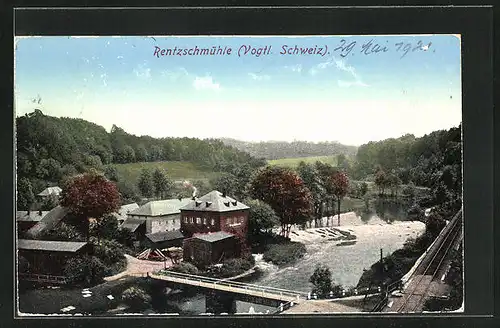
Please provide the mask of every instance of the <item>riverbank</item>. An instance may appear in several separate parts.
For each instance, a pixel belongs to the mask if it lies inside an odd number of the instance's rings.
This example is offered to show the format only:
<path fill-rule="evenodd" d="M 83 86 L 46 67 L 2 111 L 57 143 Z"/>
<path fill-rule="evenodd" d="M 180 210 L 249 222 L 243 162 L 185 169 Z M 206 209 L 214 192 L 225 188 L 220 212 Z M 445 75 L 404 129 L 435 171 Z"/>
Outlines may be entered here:
<path fill-rule="evenodd" d="M 397 221 L 390 223 L 384 221 L 377 218 L 373 218 L 367 223 L 362 222 L 354 212 L 341 214 L 341 226 L 336 225 L 302 230 L 295 227 L 290 231 L 290 240 L 307 244 L 321 241 L 326 242 L 339 242 L 343 240 L 355 240 L 358 242 L 372 239 L 370 238 L 381 239 L 396 236 L 404 238 L 414 238 L 421 234 L 425 231 L 425 224 L 420 221 Z M 349 235 L 356 237 L 351 239 Z M 324 219 L 326 224 L 326 217 Z"/>
<path fill-rule="evenodd" d="M 293 265 L 279 267 L 260 260 L 256 263 L 262 274 L 256 279 L 251 283 L 271 287 L 292 289 L 304 292 L 310 292 L 312 287 L 309 281 L 311 275 L 318 264 L 323 264 L 329 267 L 331 272 L 334 283 L 339 284 L 346 288 L 356 286 L 364 271 L 380 259 L 380 249 L 385 256 L 401 248 L 409 238 L 415 238 L 425 231 L 425 224 L 419 221 L 396 221 L 388 223 L 376 217 L 372 218 L 366 223 L 353 212 L 341 215 L 341 226 L 334 226 L 301 230 L 297 228 L 291 230 L 290 236 L 291 240 L 303 243 L 306 248 L 306 254 Z"/>

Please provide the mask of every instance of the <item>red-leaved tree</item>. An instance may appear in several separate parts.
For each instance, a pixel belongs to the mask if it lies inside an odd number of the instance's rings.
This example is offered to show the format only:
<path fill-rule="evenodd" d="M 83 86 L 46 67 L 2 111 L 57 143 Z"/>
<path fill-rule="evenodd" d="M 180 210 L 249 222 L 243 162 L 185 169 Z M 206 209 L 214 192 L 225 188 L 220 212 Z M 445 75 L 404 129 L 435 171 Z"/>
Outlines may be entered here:
<path fill-rule="evenodd" d="M 74 177 L 67 181 L 61 194 L 61 205 L 68 208 L 72 214 L 76 216 L 80 221 L 85 231 L 87 240 L 89 239 L 90 218 L 99 220 L 105 215 L 117 210 L 120 203 L 120 195 L 116 185 L 112 182 L 102 175 L 95 173 L 86 173 Z"/>
<path fill-rule="evenodd" d="M 340 226 L 340 207 L 342 198 L 347 194 L 349 186 L 349 180 L 347 174 L 343 172 L 335 172 L 331 177 L 332 192 L 336 196 L 337 200 L 338 210 L 338 226 Z"/>
<path fill-rule="evenodd" d="M 255 177 L 251 184 L 251 191 L 254 198 L 262 200 L 271 206 L 280 219 L 281 227 L 281 235 L 288 238 L 292 224 L 303 224 L 309 219 L 312 209 L 312 195 L 305 185 L 303 181 L 296 173 L 289 169 L 275 166 L 268 166 L 260 171 Z"/>

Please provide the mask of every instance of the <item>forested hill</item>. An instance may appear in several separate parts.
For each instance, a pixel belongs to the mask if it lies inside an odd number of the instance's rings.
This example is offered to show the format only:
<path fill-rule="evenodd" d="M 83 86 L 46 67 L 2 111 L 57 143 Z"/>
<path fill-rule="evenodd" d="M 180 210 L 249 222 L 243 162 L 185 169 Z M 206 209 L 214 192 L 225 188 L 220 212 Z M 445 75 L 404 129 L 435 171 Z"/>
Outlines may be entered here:
<path fill-rule="evenodd" d="M 441 130 L 433 132 L 418 138 L 410 134 L 405 135 L 399 138 L 392 138 L 374 142 L 370 142 L 359 147 L 351 172 L 352 176 L 363 180 L 381 170 L 396 174 L 403 183 L 412 182 L 420 186 L 433 187 L 435 181 L 441 179 L 450 185 L 461 182 L 462 147 L 461 132 L 461 125 L 447 130 Z"/>
<path fill-rule="evenodd" d="M 135 136 L 114 125 L 109 134 L 103 127 L 81 119 L 71 118 L 58 118 L 45 115 L 38 109 L 32 113 L 16 118 L 18 178 L 26 178 L 31 181 L 38 180 L 57 183 L 65 176 L 84 171 L 90 168 L 98 168 L 110 163 L 126 163 L 150 161 L 190 161 L 209 170 L 218 171 L 225 171 L 246 163 L 254 168 L 266 164 L 263 159 L 259 160 L 246 153 L 225 144 L 218 140 L 202 140 L 194 138 L 154 138 L 147 136 Z"/>
<path fill-rule="evenodd" d="M 232 146 L 240 150 L 248 153 L 258 158 L 263 158 L 271 160 L 276 159 L 317 156 L 335 156 L 341 154 L 348 156 L 355 156 L 357 151 L 357 147 L 344 145 L 337 142 L 321 142 L 317 143 L 304 141 L 295 141 L 291 142 L 279 141 L 253 142 L 249 142 L 228 138 L 222 138 L 221 140 L 227 145 Z"/>

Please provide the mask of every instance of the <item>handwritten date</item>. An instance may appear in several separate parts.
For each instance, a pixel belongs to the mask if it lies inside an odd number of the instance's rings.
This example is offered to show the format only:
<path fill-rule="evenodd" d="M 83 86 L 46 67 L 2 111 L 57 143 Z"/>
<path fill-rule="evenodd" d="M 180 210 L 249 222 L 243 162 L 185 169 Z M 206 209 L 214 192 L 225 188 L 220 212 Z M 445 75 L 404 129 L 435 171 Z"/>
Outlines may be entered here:
<path fill-rule="evenodd" d="M 388 41 L 379 43 L 374 42 L 374 39 L 370 39 L 369 41 L 362 43 L 359 47 L 359 53 L 365 55 L 369 55 L 388 52 L 392 50 L 396 52 L 401 53 L 401 58 L 405 57 L 409 52 L 422 51 L 427 51 L 431 46 L 433 42 L 425 43 L 421 40 L 415 43 L 411 42 L 398 42 L 391 45 Z M 337 47 L 332 50 L 337 53 L 342 57 L 355 54 L 355 50 L 358 45 L 357 41 L 349 41 L 342 39 Z"/>

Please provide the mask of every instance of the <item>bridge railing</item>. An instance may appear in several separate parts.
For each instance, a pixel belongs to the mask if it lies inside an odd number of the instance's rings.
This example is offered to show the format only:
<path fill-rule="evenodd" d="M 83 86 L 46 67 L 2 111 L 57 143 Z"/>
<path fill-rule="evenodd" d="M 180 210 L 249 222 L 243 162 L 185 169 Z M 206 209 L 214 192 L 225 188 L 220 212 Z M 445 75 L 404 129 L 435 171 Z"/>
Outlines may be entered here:
<path fill-rule="evenodd" d="M 182 279 L 191 282 L 195 282 L 206 283 L 214 285 L 225 286 L 233 288 L 243 289 L 253 291 L 271 294 L 296 298 L 304 297 L 308 294 L 301 292 L 299 292 L 288 290 L 273 287 L 261 286 L 257 285 L 231 281 L 223 281 L 219 279 L 215 278 L 194 275 L 169 271 L 161 271 L 156 275 L 163 276 L 169 276 L 173 278 Z"/>

